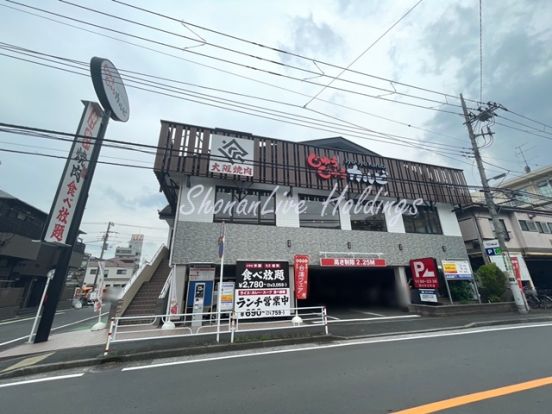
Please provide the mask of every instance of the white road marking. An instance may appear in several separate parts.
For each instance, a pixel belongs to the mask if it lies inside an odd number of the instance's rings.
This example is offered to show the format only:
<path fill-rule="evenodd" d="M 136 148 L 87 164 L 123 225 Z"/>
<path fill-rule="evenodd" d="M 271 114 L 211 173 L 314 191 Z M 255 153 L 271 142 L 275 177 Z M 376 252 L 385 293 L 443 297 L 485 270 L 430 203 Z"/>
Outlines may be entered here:
<path fill-rule="evenodd" d="M 391 320 L 394 319 L 407 319 L 418 318 L 421 316 L 419 315 L 400 315 L 398 316 L 387 316 L 368 318 L 359 318 L 347 319 L 343 319 L 328 321 L 328 323 L 337 323 L 350 322 L 371 321 Z"/>
<path fill-rule="evenodd" d="M 339 318 L 334 316 L 327 315 L 327 318 L 330 319 L 335 320 L 339 320 Z"/>
<path fill-rule="evenodd" d="M 372 338 L 328 344 L 313 345 L 302 346 L 289 349 L 280 349 L 268 351 L 252 352 L 240 354 L 225 355 L 217 357 L 193 359 L 176 361 L 124 368 L 120 371 L 131 371 L 187 364 L 215 361 L 221 360 L 252 357 L 294 352 L 315 351 L 349 346 L 366 345 L 414 340 L 466 335 L 492 332 L 534 328 L 548 327 L 552 326 L 552 321 L 546 323 L 542 323 L 523 325 L 513 325 L 496 327 L 484 327 L 473 329 L 463 329 L 451 331 L 410 334 L 385 337 Z"/>
<path fill-rule="evenodd" d="M 351 309 L 353 312 L 360 313 L 368 315 L 370 315 L 378 317 L 384 317 L 385 315 L 377 313 L 365 311 L 358 309 Z"/>
<path fill-rule="evenodd" d="M 50 353 L 46 353 L 33 356 L 26 358 L 25 358 L 3 370 L 0 372 L 5 372 L 33 365 L 47 358 L 55 353 L 56 352 L 48 352 Z"/>
<path fill-rule="evenodd" d="M 22 318 L 14 318 L 7 320 L 3 322 L 0 322 L 0 326 L 2 326 L 15 323 L 20 322 L 31 320 L 32 320 L 36 317 L 32 316 L 34 317 Z M 56 315 L 59 315 L 64 313 L 66 312 L 61 311 L 59 312 L 57 312 Z"/>
<path fill-rule="evenodd" d="M 96 316 L 92 316 L 84 319 L 69 323 L 53 328 L 52 327 L 52 331 L 55 331 L 63 328 L 81 323 L 89 320 L 96 319 L 97 319 L 97 314 Z M 5 342 L 0 343 L 0 346 L 6 345 L 23 340 L 28 339 L 30 335 L 27 335 L 22 337 L 13 339 Z M 104 316 L 109 313 L 107 312 L 106 312 L 101 315 Z"/>
<path fill-rule="evenodd" d="M 84 375 L 84 373 L 79 373 L 77 374 L 72 374 L 53 377 L 40 378 L 31 380 L 28 380 L 11 383 L 4 384 L 0 384 L 0 388 L 4 388 L 14 386 L 23 385 L 42 382 L 67 379 L 73 378 L 80 377 Z"/>

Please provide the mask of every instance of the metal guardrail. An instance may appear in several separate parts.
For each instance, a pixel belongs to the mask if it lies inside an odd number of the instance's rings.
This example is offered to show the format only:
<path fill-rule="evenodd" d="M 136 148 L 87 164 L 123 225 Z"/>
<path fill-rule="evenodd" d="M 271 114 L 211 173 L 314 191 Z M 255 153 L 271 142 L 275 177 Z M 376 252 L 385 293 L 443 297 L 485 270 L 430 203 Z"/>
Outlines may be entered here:
<path fill-rule="evenodd" d="M 205 312 L 192 314 L 188 313 L 183 314 L 117 317 L 111 319 L 104 355 L 108 355 L 111 345 L 117 343 L 151 340 L 211 335 L 217 335 L 217 312 Z M 325 306 L 312 307 L 291 308 L 291 315 L 284 319 L 256 321 L 255 319 L 236 319 L 233 313 L 221 313 L 219 334 L 230 334 L 230 343 L 234 342 L 235 333 L 258 332 L 304 328 L 323 327 L 324 333 L 328 336 L 328 320 Z M 159 325 L 160 322 L 165 322 L 169 319 L 174 324 L 174 328 L 166 329 Z"/>

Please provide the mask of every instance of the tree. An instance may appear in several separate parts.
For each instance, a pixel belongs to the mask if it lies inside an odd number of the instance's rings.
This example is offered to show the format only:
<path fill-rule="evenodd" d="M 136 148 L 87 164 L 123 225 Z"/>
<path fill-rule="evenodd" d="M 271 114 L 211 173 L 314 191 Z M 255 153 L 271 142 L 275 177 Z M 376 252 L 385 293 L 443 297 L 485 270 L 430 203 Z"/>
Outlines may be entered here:
<path fill-rule="evenodd" d="M 484 298 L 490 302 L 500 302 L 506 290 L 507 276 L 493 263 L 481 266 L 477 271 L 476 274 L 480 287 L 479 289 Z"/>

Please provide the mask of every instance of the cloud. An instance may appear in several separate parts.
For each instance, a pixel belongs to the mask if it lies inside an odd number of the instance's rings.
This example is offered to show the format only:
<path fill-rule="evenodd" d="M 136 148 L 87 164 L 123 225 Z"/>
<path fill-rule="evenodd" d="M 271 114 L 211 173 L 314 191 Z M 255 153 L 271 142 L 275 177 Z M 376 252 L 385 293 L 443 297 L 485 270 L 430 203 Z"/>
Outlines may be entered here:
<path fill-rule="evenodd" d="M 280 48 L 291 50 L 296 53 L 308 56 L 317 56 L 326 55 L 329 53 L 338 53 L 346 47 L 346 45 L 342 37 L 332 29 L 329 24 L 323 22 L 317 23 L 314 19 L 312 13 L 307 17 L 296 16 L 291 20 L 291 43 L 286 44 L 285 46 L 281 45 Z M 285 61 L 293 60 L 293 57 L 284 54 L 281 58 Z"/>

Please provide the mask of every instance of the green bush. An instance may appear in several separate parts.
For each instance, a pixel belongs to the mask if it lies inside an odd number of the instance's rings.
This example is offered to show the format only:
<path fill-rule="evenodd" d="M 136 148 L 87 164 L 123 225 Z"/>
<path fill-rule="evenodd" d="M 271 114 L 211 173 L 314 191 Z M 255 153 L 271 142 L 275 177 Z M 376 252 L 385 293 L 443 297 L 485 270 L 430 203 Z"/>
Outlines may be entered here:
<path fill-rule="evenodd" d="M 473 299 L 473 293 L 470 281 L 460 280 L 454 281 L 449 281 L 449 287 L 450 291 L 453 301 L 462 303 L 464 304 L 468 302 Z"/>
<path fill-rule="evenodd" d="M 500 302 L 505 292 L 507 279 L 506 275 L 493 263 L 481 266 L 476 272 L 476 276 L 479 283 L 479 287 L 480 293 L 485 301 L 496 302 Z"/>

